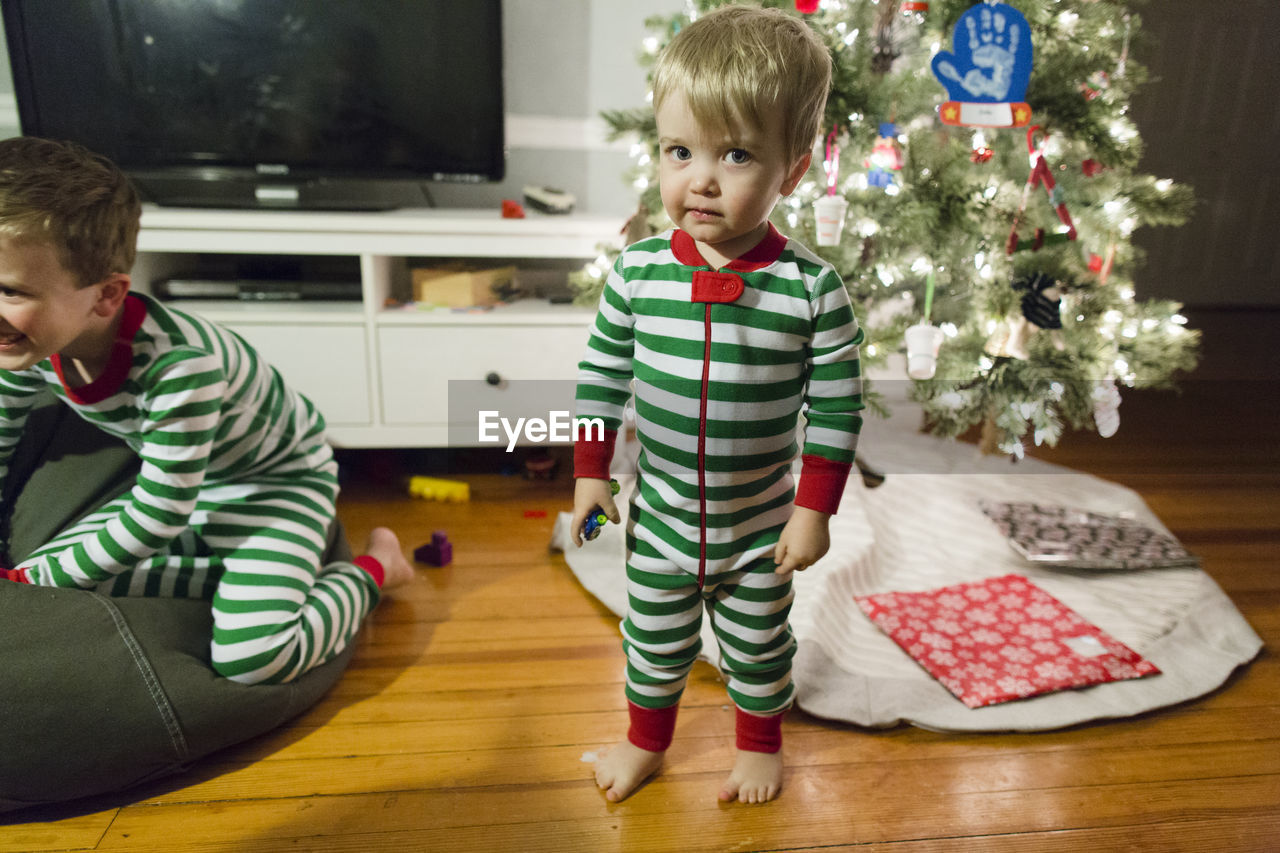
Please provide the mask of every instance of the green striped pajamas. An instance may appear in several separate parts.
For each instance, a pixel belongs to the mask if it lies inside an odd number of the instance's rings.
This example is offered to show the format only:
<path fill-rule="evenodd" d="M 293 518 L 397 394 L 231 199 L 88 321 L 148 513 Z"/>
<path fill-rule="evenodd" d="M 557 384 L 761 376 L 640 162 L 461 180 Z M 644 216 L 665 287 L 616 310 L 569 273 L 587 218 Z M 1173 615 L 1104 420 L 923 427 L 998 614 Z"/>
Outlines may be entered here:
<path fill-rule="evenodd" d="M 576 476 L 607 477 L 613 437 L 622 425 L 623 409 L 633 396 L 639 449 L 637 486 L 630 500 L 627 534 L 628 613 L 622 624 L 627 662 L 627 697 L 634 706 L 650 709 L 674 708 L 697 654 L 704 602 L 719 644 L 730 696 L 741 711 L 768 716 L 789 708 L 794 691 L 789 668 L 796 645 L 786 621 L 792 599 L 791 577 L 774 574 L 774 549 L 795 505 L 834 513 L 853 461 L 862 407 L 858 347 L 862 338 L 847 293 L 835 272 L 810 252 L 772 229 L 760 245 L 719 272 L 706 266 L 689 235 L 676 229 L 630 246 L 620 256 L 609 275 L 579 374 L 577 417 L 602 419 L 611 436 L 604 442 L 579 441 L 575 451 Z M 797 453 L 803 460 L 798 489 L 791 472 Z M 796 430 L 804 413 L 803 446 Z"/>
<path fill-rule="evenodd" d="M 626 696 L 631 703 L 648 708 L 664 708 L 678 703 L 686 677 L 701 650 L 700 627 L 704 601 L 721 653 L 721 665 L 729 696 L 736 706 L 757 715 L 775 714 L 789 706 L 793 691 L 789 675 L 795 643 L 786 620 L 793 596 L 790 576 L 775 575 L 773 559 L 766 556 L 745 569 L 705 578 L 701 588 L 692 574 L 669 562 L 658 571 L 641 571 L 630 561 L 627 568 L 628 612 L 622 626 L 627 667 Z"/>
<path fill-rule="evenodd" d="M 23 372 L 0 371 L 0 477 L 2 481 L 31 406 L 49 390 L 89 422 L 125 441 L 141 458 L 141 470 L 131 493 L 105 505 L 55 537 L 16 567 L 19 578 L 38 585 L 95 589 L 107 594 L 211 599 L 213 612 L 212 665 L 221 675 L 245 683 L 289 681 L 343 651 L 379 598 L 378 583 L 369 570 L 351 562 L 320 566 L 338 495 L 337 467 L 325 439 L 323 418 L 310 402 L 288 389 L 275 371 L 233 333 L 133 293 L 127 298 L 115 351 L 104 374 L 88 386 L 68 388 L 57 356 Z"/>

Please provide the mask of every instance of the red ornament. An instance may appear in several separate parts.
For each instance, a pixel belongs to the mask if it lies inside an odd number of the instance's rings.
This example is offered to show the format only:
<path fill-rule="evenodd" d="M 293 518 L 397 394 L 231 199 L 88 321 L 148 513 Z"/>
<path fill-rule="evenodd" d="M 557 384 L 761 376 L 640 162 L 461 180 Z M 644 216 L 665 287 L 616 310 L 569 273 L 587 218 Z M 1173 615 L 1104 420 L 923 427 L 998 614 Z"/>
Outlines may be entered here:
<path fill-rule="evenodd" d="M 1103 171 L 1105 167 L 1095 159 L 1090 158 L 1082 161 L 1082 171 L 1085 176 L 1092 177 Z"/>
<path fill-rule="evenodd" d="M 818 9 L 820 0 L 795 0 L 795 6 L 798 11 L 803 14 L 814 14 Z"/>
<path fill-rule="evenodd" d="M 987 147 L 984 146 L 973 149 L 970 157 L 971 161 L 977 164 L 985 163 L 992 159 L 994 151 Z"/>
<path fill-rule="evenodd" d="M 904 13 L 913 12 L 925 13 L 929 11 L 930 3 L 908 0 L 902 3 L 901 11 Z"/>
<path fill-rule="evenodd" d="M 1015 216 L 1006 245 L 1006 252 L 1011 255 L 1024 247 L 1036 252 L 1047 242 L 1056 243 L 1076 240 L 1078 235 L 1068 210 L 1044 157 L 1044 150 L 1048 135 L 1039 125 L 1032 125 L 1027 132 L 1027 146 L 1031 156 L 1031 171 L 1024 187 L 1020 204 Z M 1031 191 L 1037 185 L 1042 185 L 1061 223 L 1067 227 L 1068 231 L 1050 236 L 1045 234 L 1044 229 L 1037 229 L 1031 241 L 1020 241 L 1018 235 L 1018 228 Z M 1035 140 L 1037 131 L 1041 132 L 1041 141 L 1037 144 Z"/>
<path fill-rule="evenodd" d="M 1089 76 L 1088 83 L 1082 83 L 1080 87 L 1085 96 L 1086 100 L 1092 100 L 1101 95 L 1103 90 L 1110 87 L 1109 77 L 1106 72 L 1098 71 Z"/>
<path fill-rule="evenodd" d="M 1105 258 L 1094 253 L 1090 253 L 1088 261 L 1088 269 L 1098 275 L 1098 284 L 1105 284 L 1109 278 L 1114 261 L 1116 250 L 1116 244 L 1112 243 L 1107 248 Z"/>

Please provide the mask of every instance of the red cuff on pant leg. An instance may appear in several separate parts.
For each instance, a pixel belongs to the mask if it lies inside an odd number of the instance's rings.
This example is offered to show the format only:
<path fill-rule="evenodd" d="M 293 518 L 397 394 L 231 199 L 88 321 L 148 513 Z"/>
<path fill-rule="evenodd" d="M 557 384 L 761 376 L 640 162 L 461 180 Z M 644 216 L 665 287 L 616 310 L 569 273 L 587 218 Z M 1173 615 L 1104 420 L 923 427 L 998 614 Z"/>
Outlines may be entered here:
<path fill-rule="evenodd" d="M 654 752 L 664 752 L 672 743 L 679 704 L 660 709 L 648 709 L 629 702 L 630 726 L 627 737 L 632 744 L 642 749 Z"/>
<path fill-rule="evenodd" d="M 766 753 L 777 753 L 781 748 L 782 742 L 781 725 L 785 712 L 769 716 L 757 716 L 737 708 L 736 713 L 736 745 L 739 750 Z"/>
<path fill-rule="evenodd" d="M 384 568 L 378 560 L 368 555 L 362 555 L 354 558 L 352 562 L 357 566 L 366 571 L 372 577 L 379 589 L 381 589 L 383 585 L 385 574 Z"/>

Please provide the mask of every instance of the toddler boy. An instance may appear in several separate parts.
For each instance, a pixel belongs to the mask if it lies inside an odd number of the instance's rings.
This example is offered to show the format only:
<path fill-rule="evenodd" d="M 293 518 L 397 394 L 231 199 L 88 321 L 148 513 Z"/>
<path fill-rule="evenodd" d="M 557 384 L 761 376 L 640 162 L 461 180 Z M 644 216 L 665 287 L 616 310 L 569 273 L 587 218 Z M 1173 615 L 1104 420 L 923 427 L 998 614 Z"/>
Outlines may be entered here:
<path fill-rule="evenodd" d="M 779 198 L 793 192 L 809 167 L 830 84 L 830 56 L 819 38 L 800 19 L 776 10 L 730 6 L 708 14 L 680 31 L 660 56 L 653 77 L 661 199 L 675 228 L 624 249 L 608 277 L 578 381 L 578 417 L 603 419 L 609 429 L 604 441 L 579 440 L 575 448 L 574 541 L 587 514 L 598 504 L 616 524 L 620 517 L 608 487 L 609 465 L 624 406 L 633 393 L 640 454 L 626 531 L 629 611 L 622 624 L 630 727 L 626 737 L 596 762 L 595 779 L 611 802 L 623 799 L 658 769 L 673 736 L 678 702 L 700 647 L 700 626 L 704 605 L 719 643 L 728 692 L 736 707 L 737 750 L 734 768 L 718 794 L 721 801 L 762 802 L 775 798 L 782 783 L 781 722 L 795 695 L 789 668 L 796 647 L 787 619 L 792 599 L 791 574 L 817 561 L 829 548 L 828 518 L 836 511 L 854 456 L 862 409 L 858 349 L 862 337 L 846 291 L 833 268 L 771 226 L 769 216 Z M 790 471 L 798 450 L 803 461 L 797 489 Z M 804 448 L 797 448 L 797 419 L 804 411 Z"/>

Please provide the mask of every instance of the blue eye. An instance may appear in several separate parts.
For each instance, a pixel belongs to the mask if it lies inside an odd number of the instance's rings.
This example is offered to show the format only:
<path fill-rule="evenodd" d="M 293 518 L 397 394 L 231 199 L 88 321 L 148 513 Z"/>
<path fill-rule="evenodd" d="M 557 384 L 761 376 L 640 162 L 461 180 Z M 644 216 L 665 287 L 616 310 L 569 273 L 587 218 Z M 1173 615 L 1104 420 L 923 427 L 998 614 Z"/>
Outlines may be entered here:
<path fill-rule="evenodd" d="M 749 152 L 744 149 L 733 149 L 726 154 L 726 159 L 731 163 L 737 165 L 745 164 L 751 160 L 751 156 Z"/>
<path fill-rule="evenodd" d="M 668 148 L 668 153 L 674 160 L 681 161 L 691 159 L 691 153 L 687 147 L 675 145 Z"/>

